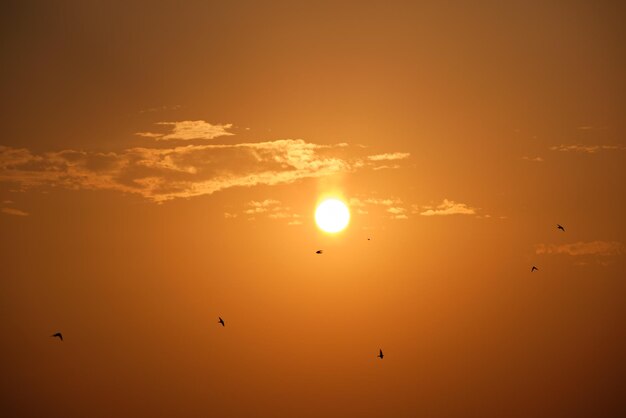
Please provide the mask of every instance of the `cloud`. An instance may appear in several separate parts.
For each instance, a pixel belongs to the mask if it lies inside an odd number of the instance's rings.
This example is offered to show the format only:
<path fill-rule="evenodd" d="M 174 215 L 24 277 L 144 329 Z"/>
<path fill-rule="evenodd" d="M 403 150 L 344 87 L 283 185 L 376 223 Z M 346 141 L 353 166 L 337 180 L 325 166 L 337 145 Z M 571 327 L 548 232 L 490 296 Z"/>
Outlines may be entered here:
<path fill-rule="evenodd" d="M 396 203 L 402 203 L 402 201 L 400 200 L 385 199 L 373 198 L 369 198 L 365 200 L 365 203 L 375 205 L 390 206 Z"/>
<path fill-rule="evenodd" d="M 536 254 L 563 254 L 573 256 L 597 255 L 600 256 L 612 256 L 624 254 L 626 253 L 626 246 L 620 242 L 612 241 L 602 241 L 582 242 L 575 242 L 577 243 L 559 245 L 555 244 L 537 244 L 535 247 Z"/>
<path fill-rule="evenodd" d="M 256 208 L 268 208 L 268 207 L 276 205 L 280 203 L 280 201 L 272 199 L 266 199 L 262 201 L 256 201 L 254 200 L 249 202 L 248 205 L 249 206 Z"/>
<path fill-rule="evenodd" d="M 394 152 L 396 153 L 389 153 L 373 155 L 367 157 L 368 160 L 373 161 L 388 161 L 404 159 L 408 158 L 410 155 L 410 153 Z"/>
<path fill-rule="evenodd" d="M 362 200 L 352 197 L 354 198 L 350 198 L 349 203 L 350 206 L 359 207 L 364 207 L 365 205 L 365 204 Z"/>
<path fill-rule="evenodd" d="M 251 201 L 246 205 L 250 207 L 242 212 L 249 215 L 256 214 L 260 214 L 268 212 L 267 217 L 270 219 L 290 219 L 295 220 L 301 217 L 299 214 L 289 212 L 291 208 L 289 207 L 284 207 L 280 206 L 280 201 L 272 199 L 266 199 L 262 201 Z"/>
<path fill-rule="evenodd" d="M 564 152 L 575 152 L 593 154 L 599 151 L 604 150 L 626 150 L 626 147 L 621 145 L 586 145 L 578 144 L 570 145 L 560 144 L 562 145 L 554 146 L 550 147 L 550 150 Z"/>
<path fill-rule="evenodd" d="M 71 150 L 36 154 L 27 149 L 0 146 L 0 181 L 19 183 L 23 189 L 40 186 L 52 186 L 72 189 L 111 190 L 140 195 L 156 202 L 211 194 L 232 187 L 249 187 L 259 185 L 275 185 L 292 183 L 302 179 L 315 178 L 354 171 L 357 159 L 350 159 L 336 155 L 338 148 L 345 145 L 322 145 L 306 142 L 300 139 L 285 139 L 265 142 L 227 145 L 191 145 L 168 148 L 133 148 L 118 152 L 103 153 Z"/>
<path fill-rule="evenodd" d="M 247 209 L 243 210 L 242 213 L 246 215 L 260 215 L 273 220 L 289 220 L 288 225 L 298 225 L 302 223 L 299 219 L 302 216 L 296 213 L 291 213 L 291 208 L 286 206 L 281 206 L 280 201 L 272 199 L 267 199 L 260 201 L 252 200 L 246 204 Z M 228 218 L 233 218 L 238 215 L 234 214 L 228 213 L 224 215 Z M 253 221 L 257 220 L 256 216 L 246 218 L 249 221 Z"/>
<path fill-rule="evenodd" d="M 296 214 L 294 214 L 282 211 L 277 211 L 279 212 L 270 213 L 267 218 L 273 219 L 277 219 L 300 218 L 300 215 Z"/>
<path fill-rule="evenodd" d="M 266 199 L 262 201 L 252 201 L 248 203 L 249 209 L 245 210 L 244 213 L 248 214 L 263 213 L 269 210 L 273 206 L 277 205 L 281 202 L 271 199 Z"/>
<path fill-rule="evenodd" d="M 299 139 L 280 139 L 261 142 L 226 144 L 199 144 L 158 147 L 136 147 L 113 152 L 97 152 L 69 149 L 57 151 L 37 153 L 25 148 L 0 147 L 0 182 L 10 182 L 18 185 L 21 192 L 34 187 L 59 187 L 78 190 L 112 190 L 124 193 L 139 195 L 156 202 L 207 195 L 233 187 L 288 184 L 304 179 L 317 178 L 364 169 L 380 169 L 375 162 L 407 158 L 410 154 L 398 152 L 367 155 L 364 149 L 353 147 L 346 143 L 326 145 L 312 143 Z M 202 139 L 207 140 L 234 134 L 229 131 L 233 124 L 212 124 L 202 120 L 173 122 L 160 122 L 156 124 L 167 128 L 168 132 L 138 132 L 137 135 L 162 141 Z"/>
<path fill-rule="evenodd" d="M 408 217 L 405 213 L 407 209 L 400 207 L 388 207 L 386 211 L 395 216 L 392 216 L 392 219 L 397 219 L 401 220 L 408 219 Z"/>
<path fill-rule="evenodd" d="M 372 169 L 378 171 L 378 170 L 389 169 L 397 169 L 401 167 L 401 166 L 396 164 L 394 165 L 384 165 L 376 166 L 372 167 Z"/>
<path fill-rule="evenodd" d="M 449 215 L 461 214 L 470 215 L 476 214 L 476 209 L 468 206 L 468 205 L 463 203 L 459 203 L 446 199 L 444 199 L 442 203 L 435 207 L 423 207 L 428 210 L 420 212 L 420 215 L 426 216 Z"/>
<path fill-rule="evenodd" d="M 225 212 L 224 215 L 225 218 L 228 219 L 236 218 L 238 214 L 234 213 Z"/>
<path fill-rule="evenodd" d="M 397 215 L 405 213 L 406 210 L 404 208 L 398 207 L 389 207 L 388 209 L 387 207 L 387 212 L 393 214 Z"/>
<path fill-rule="evenodd" d="M 370 206 L 380 206 L 384 207 L 386 212 L 392 214 L 394 219 L 407 219 L 406 213 L 406 209 L 398 205 L 403 204 L 403 201 L 399 199 L 383 198 L 368 198 L 364 199 L 354 198 L 350 198 L 350 206 L 356 207 L 356 214 L 363 215 L 369 214 L 368 210 L 364 209 Z"/>
<path fill-rule="evenodd" d="M 234 134 L 227 131 L 234 125 L 230 124 L 211 124 L 202 120 L 194 121 L 164 122 L 158 122 L 157 125 L 171 126 L 171 133 L 165 133 L 139 132 L 135 134 L 139 136 L 153 138 L 160 141 L 167 140 L 192 140 L 201 139 L 210 140 L 222 136 L 229 136 Z"/>
<path fill-rule="evenodd" d="M 9 215 L 20 216 L 26 216 L 30 215 L 28 213 L 18 209 L 5 207 L 1 209 L 2 212 Z"/>
<path fill-rule="evenodd" d="M 139 132 L 135 133 L 135 135 L 143 137 L 152 138 L 159 138 L 164 135 L 163 134 L 148 132 Z"/>
<path fill-rule="evenodd" d="M 525 156 L 521 158 L 524 160 L 534 162 L 544 162 L 544 160 L 543 158 L 538 156 L 536 157 L 529 157 Z"/>

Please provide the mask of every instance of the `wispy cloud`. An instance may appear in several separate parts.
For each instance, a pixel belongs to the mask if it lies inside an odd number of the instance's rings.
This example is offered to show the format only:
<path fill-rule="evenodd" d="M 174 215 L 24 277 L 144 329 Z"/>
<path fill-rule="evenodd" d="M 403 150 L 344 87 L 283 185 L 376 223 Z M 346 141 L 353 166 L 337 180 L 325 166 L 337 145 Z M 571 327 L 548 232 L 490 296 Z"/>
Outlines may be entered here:
<path fill-rule="evenodd" d="M 385 210 L 389 213 L 393 215 L 391 218 L 394 219 L 399 219 L 401 220 L 408 219 L 408 217 L 406 214 L 406 209 L 402 207 L 389 207 Z"/>
<path fill-rule="evenodd" d="M 277 211 L 279 212 L 275 212 L 268 214 L 268 218 L 273 219 L 285 219 L 296 218 L 294 219 L 301 218 L 299 214 L 285 212 L 283 211 Z"/>
<path fill-rule="evenodd" d="M 540 162 L 544 162 L 544 160 L 543 158 L 538 156 L 536 157 L 531 157 L 525 156 L 521 159 L 528 161 L 540 163 Z"/>
<path fill-rule="evenodd" d="M 369 198 L 364 200 L 364 202 L 368 204 L 374 205 L 391 206 L 395 204 L 401 204 L 402 202 L 403 201 L 397 199 L 393 200 L 388 198 L 384 199 L 376 198 Z"/>
<path fill-rule="evenodd" d="M 100 153 L 72 150 L 36 154 L 27 149 L 20 149 L 0 146 L 0 181 L 19 183 L 24 188 L 49 185 L 73 189 L 110 190 L 137 194 L 158 202 L 174 199 L 206 195 L 232 187 L 248 187 L 258 185 L 273 185 L 291 183 L 301 179 L 322 177 L 338 173 L 355 171 L 355 160 L 333 155 L 338 146 L 313 144 L 300 140 L 287 139 L 266 142 L 225 145 L 192 145 L 169 148 L 131 148 L 118 153 Z"/>
<path fill-rule="evenodd" d="M 243 210 L 243 213 L 247 215 L 260 215 L 265 216 L 269 219 L 278 220 L 283 220 L 281 219 L 289 220 L 289 225 L 297 225 L 302 223 L 299 221 L 300 215 L 296 213 L 292 213 L 290 207 L 282 206 L 280 201 L 272 199 L 266 199 L 261 201 L 256 201 L 254 200 L 247 203 L 247 209 Z M 248 220 L 257 220 L 254 216 L 253 218 L 248 218 Z"/>
<path fill-rule="evenodd" d="M 0 210 L 4 213 L 9 215 L 18 216 L 22 216 L 22 217 L 30 215 L 28 213 L 18 209 L 6 207 L 4 207 Z"/>
<path fill-rule="evenodd" d="M 148 138 L 152 138 L 157 139 L 163 136 L 163 134 L 156 133 L 150 132 L 136 132 L 135 135 Z"/>
<path fill-rule="evenodd" d="M 599 151 L 604 150 L 626 150 L 626 147 L 622 145 L 593 145 L 571 144 L 569 145 L 563 144 L 559 145 L 550 147 L 550 150 L 564 152 L 573 152 L 593 154 Z"/>
<path fill-rule="evenodd" d="M 171 126 L 171 133 L 136 132 L 136 136 L 149 137 L 158 140 L 194 140 L 201 139 L 210 140 L 222 136 L 229 136 L 234 134 L 228 131 L 234 125 L 230 124 L 212 124 L 199 119 L 195 121 L 163 122 L 158 122 L 157 125 Z"/>
<path fill-rule="evenodd" d="M 583 256 L 587 255 L 610 256 L 620 255 L 626 253 L 626 246 L 620 242 L 612 241 L 602 241 L 582 242 L 583 241 L 569 244 L 537 244 L 535 247 L 536 254 L 563 254 L 571 256 Z"/>
<path fill-rule="evenodd" d="M 345 143 L 326 145 L 311 143 L 301 139 L 280 139 L 261 142 L 252 142 L 229 144 L 198 144 L 161 147 L 136 147 L 114 152 L 95 152 L 69 149 L 51 152 L 35 153 L 28 149 L 0 146 L 0 181 L 17 183 L 22 191 L 35 187 L 55 186 L 73 189 L 110 190 L 139 195 L 157 202 L 180 198 L 208 195 L 228 188 L 286 184 L 309 178 L 317 178 L 364 169 L 375 169 L 378 161 L 393 160 L 405 158 L 410 154 L 398 152 L 363 156 L 364 149 L 356 149 Z M 202 120 L 188 121 L 156 123 L 169 128 L 168 132 L 140 132 L 136 135 L 157 139 L 161 141 L 203 139 L 207 140 L 231 135 L 232 124 L 212 124 Z"/>
<path fill-rule="evenodd" d="M 356 208 L 356 213 L 360 215 L 366 215 L 370 212 L 365 208 L 374 208 L 378 207 L 382 209 L 387 213 L 393 215 L 389 218 L 396 219 L 408 219 L 406 214 L 407 210 L 401 206 L 404 202 L 402 200 L 395 198 L 358 198 L 354 197 L 350 199 L 350 205 Z"/>
<path fill-rule="evenodd" d="M 372 169 L 378 171 L 378 170 L 389 169 L 397 169 L 401 167 L 400 165 L 395 164 L 393 165 L 384 165 L 376 166 L 372 167 Z"/>
<path fill-rule="evenodd" d="M 388 153 L 373 155 L 372 155 L 366 158 L 371 161 L 388 161 L 405 159 L 409 157 L 410 157 L 410 153 L 396 152 L 394 153 Z"/>
<path fill-rule="evenodd" d="M 419 214 L 425 216 L 434 216 L 453 215 L 457 214 L 468 215 L 472 215 L 476 214 L 476 209 L 471 207 L 464 203 L 458 203 L 444 198 L 443 202 L 435 207 L 429 207 L 427 206 L 423 208 L 424 210 Z"/>
<path fill-rule="evenodd" d="M 354 197 L 352 198 L 350 198 L 349 203 L 350 206 L 357 207 L 364 207 L 365 205 L 365 204 L 361 199 Z"/>
<path fill-rule="evenodd" d="M 263 213 L 268 211 L 273 206 L 280 204 L 280 201 L 275 200 L 271 199 L 266 199 L 262 201 L 252 201 L 247 204 L 249 208 L 244 211 L 244 213 L 248 214 Z"/>

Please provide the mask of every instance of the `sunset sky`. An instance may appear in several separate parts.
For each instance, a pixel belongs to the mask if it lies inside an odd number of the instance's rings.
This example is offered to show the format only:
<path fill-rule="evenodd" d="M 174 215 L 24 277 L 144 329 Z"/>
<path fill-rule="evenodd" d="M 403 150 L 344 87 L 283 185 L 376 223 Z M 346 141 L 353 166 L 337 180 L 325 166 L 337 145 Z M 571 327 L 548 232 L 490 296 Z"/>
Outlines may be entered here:
<path fill-rule="evenodd" d="M 0 415 L 4 417 L 126 418 L 183 417 L 339 418 L 354 417 L 508 418 L 617 417 L 626 412 L 626 6 L 616 1 L 189 1 L 9 1 L 0 5 L 0 336 Z M 315 207 L 326 198 L 340 199 L 350 210 L 350 224 L 339 233 L 326 233 L 315 224 Z M 49 337 L 60 330 L 65 340 Z"/>

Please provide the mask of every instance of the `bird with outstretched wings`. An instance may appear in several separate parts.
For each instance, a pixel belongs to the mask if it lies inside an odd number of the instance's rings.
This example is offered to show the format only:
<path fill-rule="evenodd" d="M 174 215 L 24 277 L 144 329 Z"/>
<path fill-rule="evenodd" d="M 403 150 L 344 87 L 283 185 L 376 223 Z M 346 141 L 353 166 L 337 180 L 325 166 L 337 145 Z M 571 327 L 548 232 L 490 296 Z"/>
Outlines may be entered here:
<path fill-rule="evenodd" d="M 220 317 L 217 318 L 219 318 L 218 323 L 219 323 L 223 326 L 225 326 L 225 324 L 224 320 Z"/>
<path fill-rule="evenodd" d="M 50 336 L 54 338 L 59 338 L 61 342 L 62 340 L 63 342 L 63 337 L 61 333 L 62 332 L 57 332 L 54 334 Z"/>
<path fill-rule="evenodd" d="M 535 271 L 538 271 L 538 268 L 536 266 L 532 266 L 531 271 L 531 273 Z"/>
<path fill-rule="evenodd" d="M 565 230 L 563 226 L 559 224 L 557 224 L 557 229 L 558 229 L 564 232 Z"/>
<path fill-rule="evenodd" d="M 382 349 L 379 349 L 379 354 L 380 355 L 376 356 L 382 360 L 384 357 L 384 355 Z"/>

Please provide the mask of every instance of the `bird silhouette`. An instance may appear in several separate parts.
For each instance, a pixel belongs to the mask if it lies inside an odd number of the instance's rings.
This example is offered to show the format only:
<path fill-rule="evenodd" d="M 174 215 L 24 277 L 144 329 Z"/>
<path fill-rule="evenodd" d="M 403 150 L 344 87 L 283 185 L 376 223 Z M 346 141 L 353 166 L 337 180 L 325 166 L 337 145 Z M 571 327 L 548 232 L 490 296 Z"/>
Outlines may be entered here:
<path fill-rule="evenodd" d="M 536 266 L 532 266 L 531 271 L 531 273 L 535 271 L 538 271 L 538 268 Z"/>
<path fill-rule="evenodd" d="M 225 326 L 225 324 L 224 320 L 220 317 L 218 317 L 219 319 L 218 323 L 219 323 L 223 326 Z"/>
<path fill-rule="evenodd" d="M 367 238 L 368 241 L 372 240 L 370 239 L 372 238 Z"/>
<path fill-rule="evenodd" d="M 58 332 L 50 336 L 52 337 L 56 337 L 60 339 L 62 341 L 63 341 L 63 337 L 61 333 L 62 332 Z"/>
<path fill-rule="evenodd" d="M 564 232 L 565 230 L 563 226 L 559 224 L 557 224 L 557 229 L 562 230 Z"/>
<path fill-rule="evenodd" d="M 316 254 L 322 254 L 323 252 L 323 250 L 318 250 L 317 249 Z"/>
<path fill-rule="evenodd" d="M 382 360 L 384 357 L 384 355 L 382 349 L 379 349 L 379 354 L 380 355 L 376 356 Z"/>

